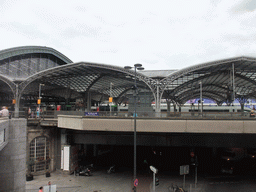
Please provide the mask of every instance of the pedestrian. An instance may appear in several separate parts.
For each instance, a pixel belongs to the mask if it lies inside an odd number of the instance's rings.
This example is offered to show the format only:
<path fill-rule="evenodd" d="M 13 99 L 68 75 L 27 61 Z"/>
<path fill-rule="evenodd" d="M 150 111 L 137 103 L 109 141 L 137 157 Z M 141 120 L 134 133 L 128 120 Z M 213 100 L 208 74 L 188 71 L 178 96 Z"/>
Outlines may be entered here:
<path fill-rule="evenodd" d="M 51 192 L 52 191 L 51 186 L 51 181 L 49 181 L 48 184 L 49 188 L 49 192 Z"/>
<path fill-rule="evenodd" d="M 43 188 L 42 186 L 39 188 L 39 192 L 43 192 Z"/>
<path fill-rule="evenodd" d="M 3 117 L 8 117 L 9 115 L 9 109 L 8 111 L 7 107 L 3 106 L 5 107 L 2 107 L 1 114 Z"/>
<path fill-rule="evenodd" d="M 34 112 L 33 110 L 31 113 L 31 118 L 34 118 L 35 117 Z"/>
<path fill-rule="evenodd" d="M 40 111 L 38 107 L 36 113 L 36 118 L 39 118 Z"/>
<path fill-rule="evenodd" d="M 251 110 L 250 115 L 250 117 L 255 117 L 255 115 L 254 110 Z"/>
<path fill-rule="evenodd" d="M 31 108 L 29 106 L 28 112 L 28 116 L 30 119 L 31 115 Z"/>

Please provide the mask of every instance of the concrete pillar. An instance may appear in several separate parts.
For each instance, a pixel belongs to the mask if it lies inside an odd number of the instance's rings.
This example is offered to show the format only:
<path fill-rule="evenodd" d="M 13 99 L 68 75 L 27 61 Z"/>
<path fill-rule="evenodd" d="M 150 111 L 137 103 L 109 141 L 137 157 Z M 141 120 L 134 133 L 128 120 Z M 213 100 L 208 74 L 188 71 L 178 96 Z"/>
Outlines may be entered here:
<path fill-rule="evenodd" d="M 0 192 L 25 192 L 26 182 L 26 157 L 27 131 L 26 129 L 27 123 L 26 119 L 18 119 L 14 118 L 9 121 L 9 140 L 7 144 L 0 152 Z"/>
<path fill-rule="evenodd" d="M 96 144 L 94 144 L 93 148 L 94 152 L 93 150 L 93 155 L 95 158 L 98 154 L 98 148 Z"/>

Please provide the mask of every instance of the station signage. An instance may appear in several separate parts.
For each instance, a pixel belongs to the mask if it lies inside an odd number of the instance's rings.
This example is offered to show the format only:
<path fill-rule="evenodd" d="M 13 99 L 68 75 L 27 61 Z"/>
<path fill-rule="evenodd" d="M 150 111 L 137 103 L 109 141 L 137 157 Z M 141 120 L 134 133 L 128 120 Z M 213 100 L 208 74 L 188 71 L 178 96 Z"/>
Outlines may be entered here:
<path fill-rule="evenodd" d="M 158 171 L 154 166 L 150 166 L 151 171 L 155 173 L 156 175 Z"/>
<path fill-rule="evenodd" d="M 137 187 L 138 185 L 138 179 L 135 179 L 134 182 L 134 187 Z"/>
<path fill-rule="evenodd" d="M 189 174 L 189 165 L 184 165 L 180 166 L 180 175 L 184 175 Z"/>
<path fill-rule="evenodd" d="M 99 116 L 99 113 L 97 112 L 85 112 L 85 116 Z"/>

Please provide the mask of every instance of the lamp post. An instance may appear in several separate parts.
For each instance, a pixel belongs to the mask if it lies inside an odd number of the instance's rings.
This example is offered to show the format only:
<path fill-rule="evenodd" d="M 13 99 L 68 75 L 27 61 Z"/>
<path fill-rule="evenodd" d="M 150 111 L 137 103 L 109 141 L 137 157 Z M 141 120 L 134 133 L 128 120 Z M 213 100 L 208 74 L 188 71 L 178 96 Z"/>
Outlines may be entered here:
<path fill-rule="evenodd" d="M 112 87 L 113 83 L 111 81 L 110 86 L 110 96 L 109 100 L 110 108 L 110 117 L 112 114 L 112 101 L 113 103 L 112 99 L 113 101 L 112 92 Z"/>
<path fill-rule="evenodd" d="M 38 110 L 39 108 L 39 118 L 40 116 L 40 111 L 41 97 L 41 86 L 44 86 L 46 84 L 41 84 L 40 82 L 39 87 L 39 101 L 40 99 L 38 106 L 39 104 Z"/>
<path fill-rule="evenodd" d="M 137 89 L 137 80 L 136 82 L 137 74 L 137 70 L 144 70 L 144 67 L 143 69 L 142 64 L 134 64 L 134 67 L 127 66 L 123 67 L 126 69 L 130 69 L 134 68 L 135 72 L 135 78 L 134 85 L 135 83 L 134 87 L 135 85 L 134 92 L 135 90 L 134 97 L 134 182 L 136 179 L 136 144 L 137 146 L 136 141 L 136 118 L 137 114 L 136 109 L 136 105 Z M 136 192 L 136 186 L 134 186 L 134 192 Z"/>
<path fill-rule="evenodd" d="M 201 116 L 203 111 L 203 107 L 202 94 L 202 82 L 201 81 L 199 82 L 200 86 L 200 95 L 201 107 L 200 112 L 201 110 Z"/>

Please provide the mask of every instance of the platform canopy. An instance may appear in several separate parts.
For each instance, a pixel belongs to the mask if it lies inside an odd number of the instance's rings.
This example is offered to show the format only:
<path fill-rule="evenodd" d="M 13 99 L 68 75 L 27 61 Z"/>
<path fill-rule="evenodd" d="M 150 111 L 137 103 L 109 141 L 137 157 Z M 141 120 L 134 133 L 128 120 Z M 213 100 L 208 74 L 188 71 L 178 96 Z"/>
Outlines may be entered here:
<path fill-rule="evenodd" d="M 135 82 L 134 84 L 135 71 L 131 69 L 131 70 L 124 69 L 123 67 L 119 67 L 110 65 L 86 62 L 79 62 L 56 67 L 42 71 L 28 78 L 20 84 L 20 91 L 27 95 L 33 94 L 34 90 L 38 90 L 39 83 L 46 85 L 42 87 L 42 93 L 45 95 L 61 95 L 67 98 L 84 98 L 89 91 L 92 95 L 92 99 L 100 101 L 105 96 L 111 96 L 118 99 L 128 91 L 132 90 L 134 88 Z M 152 88 L 151 83 L 152 79 L 138 72 L 136 73 L 137 79 L 137 87 L 142 91 L 149 91 L 154 88 Z"/>
<path fill-rule="evenodd" d="M 255 98 L 256 84 L 256 58 L 248 57 L 236 57 L 234 58 L 220 60 L 202 64 L 196 65 L 176 71 L 161 81 L 163 92 L 164 97 L 176 102 L 181 105 L 188 101 L 196 98 L 200 98 L 200 92 L 202 91 L 202 97 L 214 100 L 218 104 L 226 103 L 231 104 L 235 97 L 240 103 L 246 102 L 250 98 Z M 200 89 L 200 82 L 203 85 Z"/>
<path fill-rule="evenodd" d="M 215 61 L 197 65 L 178 70 L 163 70 L 139 71 L 135 74 L 134 69 L 127 70 L 122 67 L 106 64 L 87 62 L 80 62 L 74 63 L 67 57 L 52 48 L 36 46 L 26 46 L 0 51 L 0 97 L 12 98 L 18 94 L 19 98 L 24 100 L 28 97 L 38 98 L 39 88 L 41 86 L 41 92 L 43 97 L 51 97 L 69 99 L 86 98 L 90 94 L 91 99 L 95 101 L 104 101 L 110 96 L 114 97 L 114 102 L 119 103 L 127 99 L 126 94 L 133 94 L 135 75 L 137 76 L 137 86 L 141 92 L 151 92 L 153 96 L 151 101 L 165 99 L 178 105 L 182 105 L 188 101 L 199 98 L 201 92 L 203 97 L 214 101 L 218 104 L 226 103 L 231 104 L 235 97 L 240 103 L 244 103 L 250 98 L 255 98 L 256 84 L 256 58 L 248 57 L 239 57 Z"/>

